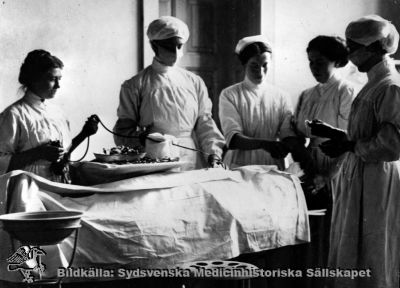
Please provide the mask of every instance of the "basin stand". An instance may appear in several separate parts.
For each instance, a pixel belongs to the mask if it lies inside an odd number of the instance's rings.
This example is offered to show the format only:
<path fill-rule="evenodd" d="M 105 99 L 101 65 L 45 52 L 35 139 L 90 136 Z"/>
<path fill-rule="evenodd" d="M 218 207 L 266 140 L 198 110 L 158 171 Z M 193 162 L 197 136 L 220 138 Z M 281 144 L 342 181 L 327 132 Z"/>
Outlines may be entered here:
<path fill-rule="evenodd" d="M 43 273 L 39 272 L 39 280 L 37 280 L 31 283 L 27 283 L 27 288 L 35 287 L 39 287 L 53 285 L 57 285 L 58 288 L 62 288 L 62 281 L 64 277 L 60 278 L 48 279 L 42 279 L 42 274 Z M 75 256 L 77 245 L 78 236 L 79 228 L 81 227 L 76 227 L 74 233 L 75 231 L 75 235 L 72 253 L 70 257 L 70 259 L 68 263 L 67 269 L 71 267 Z M 26 245 L 40 247 L 35 245 L 31 243 L 25 243 Z M 39 265 L 41 264 L 41 260 L 40 259 Z M 13 248 L 13 241 L 11 241 Z"/>

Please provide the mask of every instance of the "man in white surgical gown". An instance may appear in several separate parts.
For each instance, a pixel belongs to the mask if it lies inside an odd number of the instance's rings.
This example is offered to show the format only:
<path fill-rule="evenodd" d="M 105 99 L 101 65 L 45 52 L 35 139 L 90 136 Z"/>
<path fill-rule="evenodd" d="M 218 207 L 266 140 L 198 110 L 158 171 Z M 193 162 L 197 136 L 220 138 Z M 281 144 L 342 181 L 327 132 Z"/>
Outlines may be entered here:
<path fill-rule="evenodd" d="M 341 168 L 334 179 L 335 183 L 333 192 L 334 200 L 331 234 L 331 244 L 329 262 L 330 268 L 353 269 L 369 269 L 372 277 L 337 277 L 333 278 L 334 287 L 390 288 L 399 287 L 400 215 L 400 78 L 393 61 L 388 55 L 396 53 L 399 37 L 395 27 L 388 21 L 376 15 L 369 15 L 350 23 L 346 30 L 346 37 L 350 51 L 349 58 L 361 72 L 367 72 L 368 81 L 354 100 L 349 118 L 348 134 L 336 130 L 337 137 L 322 144 L 321 150 L 331 157 L 343 157 Z M 314 126 L 312 133 L 317 133 L 325 130 Z"/>
<path fill-rule="evenodd" d="M 123 82 L 120 93 L 120 101 L 117 113 L 118 119 L 113 131 L 119 135 L 130 136 L 135 135 L 137 128 L 152 126 L 151 131 L 175 136 L 178 140 L 178 144 L 201 150 L 211 156 L 206 157 L 200 153 L 185 149 L 179 149 L 180 160 L 187 162 L 183 169 L 188 170 L 200 168 L 209 166 L 214 166 L 221 157 L 225 141 L 212 118 L 211 111 L 212 105 L 208 95 L 207 88 L 201 78 L 193 73 L 176 66 L 176 62 L 182 54 L 182 48 L 189 36 L 188 26 L 179 19 L 169 16 L 164 16 L 150 23 L 147 32 L 151 45 L 155 53 L 153 63 L 131 79 Z M 114 137 L 116 145 L 137 145 L 136 139 L 116 136 Z"/>

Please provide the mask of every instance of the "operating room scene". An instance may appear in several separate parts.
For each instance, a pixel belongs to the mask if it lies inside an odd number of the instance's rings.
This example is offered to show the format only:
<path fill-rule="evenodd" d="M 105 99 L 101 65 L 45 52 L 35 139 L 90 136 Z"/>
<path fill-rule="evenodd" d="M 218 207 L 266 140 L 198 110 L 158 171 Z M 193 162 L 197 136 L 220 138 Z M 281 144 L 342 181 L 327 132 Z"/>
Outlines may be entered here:
<path fill-rule="evenodd" d="M 398 0 L 106 0 L 3 0 L 0 4 L 0 288 L 36 287 L 93 288 L 125 287 L 344 288 L 399 288 L 400 262 L 400 54 L 399 50 L 400 4 Z"/>

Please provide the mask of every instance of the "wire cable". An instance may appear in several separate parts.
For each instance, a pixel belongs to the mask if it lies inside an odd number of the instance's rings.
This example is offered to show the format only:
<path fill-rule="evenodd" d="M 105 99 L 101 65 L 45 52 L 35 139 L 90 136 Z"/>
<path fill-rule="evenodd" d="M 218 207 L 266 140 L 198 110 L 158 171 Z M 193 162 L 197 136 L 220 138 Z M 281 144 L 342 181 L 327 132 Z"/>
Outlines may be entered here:
<path fill-rule="evenodd" d="M 97 115 L 93 115 L 90 117 L 94 116 L 104 129 L 110 133 L 116 136 L 126 138 L 133 138 L 140 139 L 140 135 L 124 135 L 117 133 L 113 131 L 107 127 L 105 125 Z M 211 154 L 198 149 L 182 146 L 178 144 L 174 143 L 172 143 L 172 145 L 185 149 L 197 152 L 207 156 L 210 156 Z M 78 162 L 82 160 L 86 155 L 88 151 L 89 147 L 89 138 L 88 136 L 87 147 L 85 153 L 79 160 L 75 161 L 69 161 L 72 162 Z M 218 162 L 219 165 L 223 166 L 224 169 L 226 169 L 226 165 L 220 160 Z M 160 142 L 146 136 L 145 138 L 150 140 L 154 142 Z"/>
<path fill-rule="evenodd" d="M 139 138 L 139 135 L 123 135 L 115 132 L 106 127 L 102 121 L 97 117 L 99 122 L 105 130 L 114 135 L 119 137 L 130 138 Z"/>
<path fill-rule="evenodd" d="M 70 162 L 79 162 L 83 160 L 86 156 L 88 152 L 90 143 L 90 136 L 88 136 L 87 139 L 87 144 L 86 149 L 83 156 L 80 159 L 76 160 L 67 160 Z"/>

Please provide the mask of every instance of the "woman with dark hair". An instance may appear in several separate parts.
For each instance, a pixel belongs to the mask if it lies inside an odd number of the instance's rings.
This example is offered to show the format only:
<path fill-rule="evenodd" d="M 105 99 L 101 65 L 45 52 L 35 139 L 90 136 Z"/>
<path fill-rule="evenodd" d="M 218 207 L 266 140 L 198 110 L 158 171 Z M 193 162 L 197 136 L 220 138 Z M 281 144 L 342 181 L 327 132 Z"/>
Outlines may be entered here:
<path fill-rule="evenodd" d="M 329 245 L 329 238 L 332 204 L 332 191 L 331 178 L 338 161 L 330 158 L 322 153 L 318 145 L 328 139 L 312 135 L 307 120 L 319 119 L 335 127 L 346 130 L 352 101 L 355 95 L 354 88 L 340 77 L 336 70 L 348 64 L 348 50 L 345 42 L 341 37 L 319 36 L 310 41 L 306 50 L 308 56 L 310 71 L 319 84 L 302 92 L 295 111 L 294 128 L 299 137 L 309 138 L 307 149 L 311 158 L 310 164 L 313 168 L 308 170 L 304 176 L 302 185 L 309 209 L 327 209 L 325 217 L 310 217 L 310 224 L 312 233 L 310 246 L 306 246 L 305 253 L 302 257 L 308 268 L 326 266 L 328 257 Z M 314 278 L 308 278 L 309 285 L 322 286 L 322 279 Z"/>
<path fill-rule="evenodd" d="M 266 78 L 272 56 L 272 48 L 267 39 L 260 35 L 242 38 L 238 43 L 235 50 L 245 70 L 245 77 L 243 81 L 227 88 L 222 91 L 219 100 L 219 115 L 223 132 L 229 149 L 224 158 L 224 162 L 231 167 L 255 164 L 260 165 L 277 165 L 280 169 L 284 169 L 284 158 L 289 152 L 288 147 L 279 140 L 289 136 L 294 136 L 290 123 L 293 114 L 286 95 L 277 88 L 266 82 Z"/>
<path fill-rule="evenodd" d="M 330 200 L 330 174 L 335 165 L 336 161 L 331 159 L 322 153 L 318 147 L 318 145 L 327 139 L 310 135 L 310 130 L 307 124 L 307 120 L 319 119 L 335 127 L 346 130 L 352 101 L 355 95 L 355 89 L 345 81 L 338 76 L 337 69 L 345 66 L 348 62 L 348 50 L 344 39 L 339 37 L 327 36 L 318 36 L 310 41 L 306 50 L 308 55 L 310 71 L 319 84 L 302 92 L 299 99 L 295 113 L 295 128 L 297 133 L 302 137 L 309 138 L 310 142 L 307 148 L 312 156 L 315 175 L 308 175 L 311 179 L 311 190 L 306 192 L 306 197 L 311 208 L 327 208 Z"/>
<path fill-rule="evenodd" d="M 13 170 L 19 169 L 34 173 L 50 180 L 58 182 L 66 182 L 67 175 L 58 169 L 56 164 L 67 158 L 66 149 L 78 146 L 85 138 L 96 133 L 98 125 L 92 121 L 87 121 L 79 134 L 72 141 L 69 135 L 69 123 L 60 109 L 48 102 L 53 98 L 60 87 L 61 73 L 64 65 L 60 59 L 44 50 L 34 50 L 27 55 L 20 69 L 19 80 L 25 93 L 23 97 L 5 109 L 0 115 L 0 175 Z"/>

